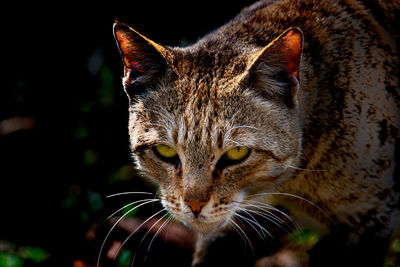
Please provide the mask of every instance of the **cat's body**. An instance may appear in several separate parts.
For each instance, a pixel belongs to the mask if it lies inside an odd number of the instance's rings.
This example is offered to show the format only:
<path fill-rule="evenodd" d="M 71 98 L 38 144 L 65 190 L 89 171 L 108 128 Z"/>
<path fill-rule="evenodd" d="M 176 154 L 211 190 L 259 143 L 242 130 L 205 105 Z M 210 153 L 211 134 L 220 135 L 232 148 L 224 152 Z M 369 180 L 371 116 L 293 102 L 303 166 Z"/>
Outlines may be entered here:
<path fill-rule="evenodd" d="M 282 207 L 301 225 L 316 227 L 323 234 L 342 233 L 344 245 L 358 247 L 389 238 L 397 217 L 399 198 L 395 153 L 396 141 L 400 133 L 399 102 L 399 58 L 397 33 L 393 24 L 381 25 L 384 20 L 394 23 L 393 16 L 375 18 L 374 13 L 358 1 L 298 0 L 271 1 L 265 0 L 245 9 L 233 20 L 187 48 L 169 48 L 158 45 L 121 23 L 116 23 L 115 32 L 126 67 L 124 86 L 131 100 L 129 129 L 133 154 L 139 168 L 159 185 L 164 206 L 176 217 L 201 233 L 197 250 L 195 262 L 200 264 L 207 250 L 205 246 L 221 232 L 240 226 L 233 221 L 240 208 L 252 209 L 254 201 Z M 248 147 L 252 151 L 240 160 L 227 163 L 224 155 L 234 147 Z M 175 151 L 173 161 L 159 156 L 153 148 L 160 144 L 170 147 Z M 398 0 L 391 3 L 373 6 L 398 14 L 400 7 Z M 375 256 L 367 255 L 364 259 L 381 262 L 385 241 Z"/>

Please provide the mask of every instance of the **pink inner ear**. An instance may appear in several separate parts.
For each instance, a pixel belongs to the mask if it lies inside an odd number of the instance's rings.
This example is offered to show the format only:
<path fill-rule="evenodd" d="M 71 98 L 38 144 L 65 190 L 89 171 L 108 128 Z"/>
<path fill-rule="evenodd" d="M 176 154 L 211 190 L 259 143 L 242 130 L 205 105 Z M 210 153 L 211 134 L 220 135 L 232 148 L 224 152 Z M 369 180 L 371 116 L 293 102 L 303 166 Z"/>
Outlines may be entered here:
<path fill-rule="evenodd" d="M 125 65 L 128 69 L 134 69 L 142 73 L 146 72 L 146 70 L 140 62 L 140 47 L 136 47 L 134 43 L 129 38 L 126 34 L 120 31 L 117 31 L 116 34 L 117 39 L 119 43 Z"/>
<path fill-rule="evenodd" d="M 285 55 L 287 58 L 287 69 L 289 73 L 293 73 L 298 79 L 298 68 L 300 61 L 302 46 L 302 37 L 300 32 L 296 30 L 290 30 L 283 38 L 281 41 L 284 46 L 286 51 L 284 51 Z"/>
<path fill-rule="evenodd" d="M 140 60 L 139 56 L 135 53 L 130 53 L 132 54 L 126 54 L 125 58 L 124 56 L 124 61 L 126 62 L 126 66 L 130 69 L 134 69 L 139 72 L 141 73 L 145 73 L 147 71 L 140 62 Z"/>

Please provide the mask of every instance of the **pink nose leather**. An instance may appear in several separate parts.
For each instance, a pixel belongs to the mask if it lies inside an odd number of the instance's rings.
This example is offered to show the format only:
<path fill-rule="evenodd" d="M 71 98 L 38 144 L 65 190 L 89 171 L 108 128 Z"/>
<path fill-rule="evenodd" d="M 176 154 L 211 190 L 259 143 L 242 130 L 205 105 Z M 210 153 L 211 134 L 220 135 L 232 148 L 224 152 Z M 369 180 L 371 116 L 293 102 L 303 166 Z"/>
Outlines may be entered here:
<path fill-rule="evenodd" d="M 196 214 L 200 213 L 200 212 L 202 208 L 206 203 L 207 202 L 197 201 L 185 201 L 185 204 L 189 206 L 194 214 Z"/>

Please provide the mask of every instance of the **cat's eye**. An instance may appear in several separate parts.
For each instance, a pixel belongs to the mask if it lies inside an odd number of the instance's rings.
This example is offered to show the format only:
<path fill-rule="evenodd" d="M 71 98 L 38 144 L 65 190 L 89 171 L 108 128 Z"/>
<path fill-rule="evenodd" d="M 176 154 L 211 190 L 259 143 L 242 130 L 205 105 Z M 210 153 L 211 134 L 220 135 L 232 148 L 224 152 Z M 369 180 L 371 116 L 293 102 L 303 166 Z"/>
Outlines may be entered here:
<path fill-rule="evenodd" d="M 167 161 L 173 161 L 177 159 L 178 159 L 178 155 L 176 151 L 172 148 L 169 146 L 160 144 L 155 146 L 154 145 L 153 149 L 156 155 L 161 159 Z"/>
<path fill-rule="evenodd" d="M 251 149 L 247 147 L 243 146 L 238 146 L 229 150 L 221 157 L 216 166 L 217 169 L 222 169 L 228 166 L 241 163 L 242 162 L 248 157 L 251 151 Z"/>
<path fill-rule="evenodd" d="M 250 151 L 251 150 L 247 147 L 242 146 L 238 146 L 236 147 L 235 147 L 226 152 L 224 155 L 228 160 L 235 161 L 240 161 L 245 159 L 248 155 Z"/>

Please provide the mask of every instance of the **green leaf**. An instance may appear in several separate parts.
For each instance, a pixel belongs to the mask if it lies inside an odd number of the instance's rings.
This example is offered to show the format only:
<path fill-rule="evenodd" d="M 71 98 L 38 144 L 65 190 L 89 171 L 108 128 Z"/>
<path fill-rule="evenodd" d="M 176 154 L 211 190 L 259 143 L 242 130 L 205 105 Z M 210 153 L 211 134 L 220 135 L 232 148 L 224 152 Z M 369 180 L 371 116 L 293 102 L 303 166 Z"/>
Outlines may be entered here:
<path fill-rule="evenodd" d="M 14 254 L 13 254 L 6 252 L 0 252 L 0 266 L 3 267 L 22 267 L 23 265 L 23 259 Z"/>
<path fill-rule="evenodd" d="M 81 220 L 85 223 L 87 223 L 89 220 L 89 212 L 85 210 L 82 210 L 81 213 Z"/>
<path fill-rule="evenodd" d="M 89 149 L 85 151 L 84 150 L 83 163 L 86 165 L 93 165 L 97 162 L 99 157 L 97 153 L 90 149 Z"/>
<path fill-rule="evenodd" d="M 91 112 L 95 105 L 96 104 L 92 101 L 89 101 L 82 103 L 80 107 L 80 111 L 85 113 L 90 112 Z"/>
<path fill-rule="evenodd" d="M 304 245 L 309 248 L 312 248 L 320 239 L 320 238 L 319 234 L 315 232 L 308 229 L 301 229 L 297 231 L 296 231 L 291 235 L 291 239 L 295 244 L 299 244 Z"/>
<path fill-rule="evenodd" d="M 109 183 L 112 184 L 116 182 L 124 182 L 131 181 L 135 176 L 135 171 L 132 165 L 125 165 L 121 167 L 116 171 L 112 172 L 108 178 Z"/>
<path fill-rule="evenodd" d="M 400 253 L 400 238 L 395 238 L 397 239 L 394 239 L 391 245 L 391 247 L 392 251 L 396 254 Z"/>
<path fill-rule="evenodd" d="M 127 217 L 135 217 L 136 213 L 138 212 L 138 208 L 136 208 L 132 209 L 132 206 L 128 206 L 130 207 L 126 207 L 123 211 L 123 214 L 126 214 Z"/>
<path fill-rule="evenodd" d="M 132 257 L 132 253 L 131 252 L 127 250 L 123 250 L 119 256 L 118 259 L 118 267 L 127 267 L 131 266 Z"/>
<path fill-rule="evenodd" d="M 61 202 L 61 207 L 65 209 L 70 209 L 78 206 L 78 201 L 79 195 L 77 192 L 70 190 L 68 193 L 67 197 Z"/>
<path fill-rule="evenodd" d="M 90 192 L 88 196 L 88 198 L 90 209 L 93 212 L 97 212 L 101 211 L 104 207 L 104 206 L 103 202 L 101 198 L 101 194 L 97 192 Z"/>
<path fill-rule="evenodd" d="M 99 76 L 100 75 L 101 86 L 98 91 L 99 101 L 99 102 L 102 106 L 106 108 L 110 108 L 114 103 L 114 90 L 113 86 L 114 82 L 114 78 L 112 73 L 109 67 L 105 65 L 100 70 Z"/>
<path fill-rule="evenodd" d="M 384 265 L 384 267 L 397 267 L 393 264 L 395 263 L 389 262 L 385 262 Z"/>
<path fill-rule="evenodd" d="M 33 262 L 38 263 L 45 261 L 50 255 L 48 252 L 40 248 L 36 247 L 35 247 L 25 246 L 27 247 L 23 247 L 23 249 L 26 255 L 26 258 L 31 259 Z"/>
<path fill-rule="evenodd" d="M 89 135 L 89 133 L 87 127 L 82 123 L 78 123 L 77 127 L 74 133 L 74 135 L 75 139 L 80 140 L 87 138 Z"/>

